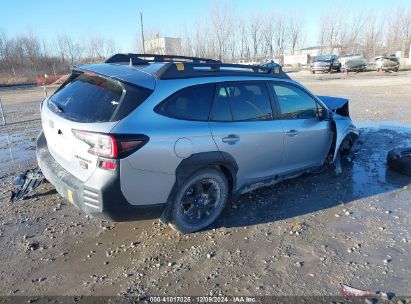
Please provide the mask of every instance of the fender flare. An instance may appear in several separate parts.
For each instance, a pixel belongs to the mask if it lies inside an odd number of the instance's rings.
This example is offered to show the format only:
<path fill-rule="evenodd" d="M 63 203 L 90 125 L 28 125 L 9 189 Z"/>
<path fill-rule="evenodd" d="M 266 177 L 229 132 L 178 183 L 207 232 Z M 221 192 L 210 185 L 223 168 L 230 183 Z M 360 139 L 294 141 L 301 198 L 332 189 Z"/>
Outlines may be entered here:
<path fill-rule="evenodd" d="M 202 152 L 194 154 L 189 157 L 182 160 L 175 171 L 176 180 L 168 197 L 166 206 L 161 217 L 161 221 L 166 224 L 169 224 L 171 209 L 170 207 L 174 200 L 175 195 L 182 184 L 192 175 L 196 172 L 208 166 L 220 166 L 223 172 L 226 176 L 228 175 L 231 190 L 236 189 L 238 166 L 236 161 L 229 153 L 217 151 L 212 151 L 208 152 Z"/>
<path fill-rule="evenodd" d="M 181 162 L 176 169 L 176 178 L 177 186 L 180 186 L 187 179 L 193 174 L 197 171 L 205 167 L 213 165 L 221 166 L 228 170 L 228 172 L 233 180 L 233 188 L 236 184 L 236 177 L 238 170 L 238 166 L 235 160 L 229 153 L 217 151 L 213 151 L 211 152 L 203 152 L 191 155 L 191 156 L 181 161 Z"/>

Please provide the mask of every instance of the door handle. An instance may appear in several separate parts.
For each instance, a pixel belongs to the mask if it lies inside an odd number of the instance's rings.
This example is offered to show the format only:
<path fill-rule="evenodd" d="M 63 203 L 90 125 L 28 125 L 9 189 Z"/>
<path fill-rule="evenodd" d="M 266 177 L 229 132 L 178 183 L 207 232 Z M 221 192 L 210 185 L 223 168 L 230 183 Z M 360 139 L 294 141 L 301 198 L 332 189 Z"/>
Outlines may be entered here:
<path fill-rule="evenodd" d="M 294 130 L 290 130 L 286 132 L 286 135 L 290 137 L 294 137 L 298 135 L 299 133 L 298 131 L 293 129 Z"/>
<path fill-rule="evenodd" d="M 222 140 L 223 143 L 233 144 L 239 141 L 240 139 L 240 137 L 236 135 L 231 134 L 231 135 L 226 136 L 228 137 L 223 137 Z"/>

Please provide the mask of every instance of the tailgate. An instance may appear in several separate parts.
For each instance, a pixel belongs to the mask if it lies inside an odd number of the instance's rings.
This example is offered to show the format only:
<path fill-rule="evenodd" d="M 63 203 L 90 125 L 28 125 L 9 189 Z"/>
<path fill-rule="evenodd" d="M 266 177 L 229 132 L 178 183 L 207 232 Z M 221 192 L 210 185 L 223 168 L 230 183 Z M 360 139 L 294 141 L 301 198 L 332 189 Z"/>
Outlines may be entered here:
<path fill-rule="evenodd" d="M 75 129 L 109 133 L 116 123 L 112 122 L 100 123 L 93 123 L 87 124 L 70 121 L 59 116 L 54 113 L 45 105 L 43 105 L 41 114 L 43 130 L 47 141 L 47 145 L 50 153 L 57 162 L 72 175 L 84 182 L 89 178 L 96 168 L 98 157 L 87 152 L 91 146 L 80 140 L 73 135 L 72 130 Z"/>

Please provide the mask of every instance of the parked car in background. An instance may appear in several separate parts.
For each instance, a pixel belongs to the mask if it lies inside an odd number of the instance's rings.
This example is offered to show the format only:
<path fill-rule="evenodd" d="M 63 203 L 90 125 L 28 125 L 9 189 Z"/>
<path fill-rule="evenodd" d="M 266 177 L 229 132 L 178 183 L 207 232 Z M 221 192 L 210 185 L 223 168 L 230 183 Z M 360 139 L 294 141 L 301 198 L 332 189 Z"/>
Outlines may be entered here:
<path fill-rule="evenodd" d="M 399 70 L 399 62 L 398 58 L 394 55 L 390 55 L 392 56 L 381 56 L 375 57 L 376 68 L 378 71 L 383 70 L 381 71 L 386 71 L 390 70 L 397 71 Z"/>
<path fill-rule="evenodd" d="M 314 57 L 310 63 L 310 69 L 313 74 L 320 71 L 323 72 L 328 72 L 330 73 L 334 71 L 340 72 L 341 70 L 341 65 L 338 61 L 336 55 L 320 55 L 315 57 Z"/>
<path fill-rule="evenodd" d="M 44 175 L 63 197 L 92 216 L 115 221 L 158 217 L 162 214 L 163 222 L 168 223 L 175 229 L 186 233 L 197 231 L 210 225 L 220 216 L 229 198 L 234 198 L 263 186 L 268 186 L 308 172 L 317 172 L 325 165 L 339 161 L 339 155 L 350 150 L 359 134 L 350 118 L 347 99 L 315 95 L 285 74 L 279 65 L 272 63 L 266 66 L 254 66 L 222 63 L 211 59 L 167 55 L 117 54 L 108 59 L 106 63 L 76 66 L 67 81 L 52 95 L 43 101 L 41 107 L 42 132 L 37 141 L 37 160 Z"/>
<path fill-rule="evenodd" d="M 368 62 L 366 58 L 365 59 L 362 55 L 354 54 L 350 54 L 339 58 L 338 60 L 341 65 L 341 71 L 345 72 L 346 71 L 359 71 L 363 72 L 366 71 Z"/>

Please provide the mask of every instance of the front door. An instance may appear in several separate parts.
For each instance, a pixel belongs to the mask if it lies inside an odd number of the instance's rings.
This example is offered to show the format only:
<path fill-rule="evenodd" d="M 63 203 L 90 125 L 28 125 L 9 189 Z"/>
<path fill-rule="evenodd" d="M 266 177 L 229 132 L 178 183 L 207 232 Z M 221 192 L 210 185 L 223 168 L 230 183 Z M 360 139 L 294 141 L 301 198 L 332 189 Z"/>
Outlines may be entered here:
<path fill-rule="evenodd" d="M 284 131 L 280 120 L 274 120 L 273 112 L 267 87 L 266 82 L 252 82 L 248 83 L 236 82 L 232 82 L 217 86 L 216 92 L 209 124 L 213 138 L 219 150 L 230 154 L 236 161 L 238 166 L 237 181 L 237 189 L 246 184 L 250 184 L 263 179 L 271 177 L 277 174 L 281 167 L 283 152 Z"/>
<path fill-rule="evenodd" d="M 333 136 L 330 126 L 330 122 L 321 119 L 319 113 L 322 109 L 320 104 L 317 103 L 315 99 L 302 89 L 290 84 L 271 82 L 277 100 L 280 112 L 280 118 L 282 122 L 285 134 L 284 139 L 284 156 L 282 166 L 286 172 L 296 171 L 307 168 L 322 165 L 324 162 L 331 145 Z"/>

